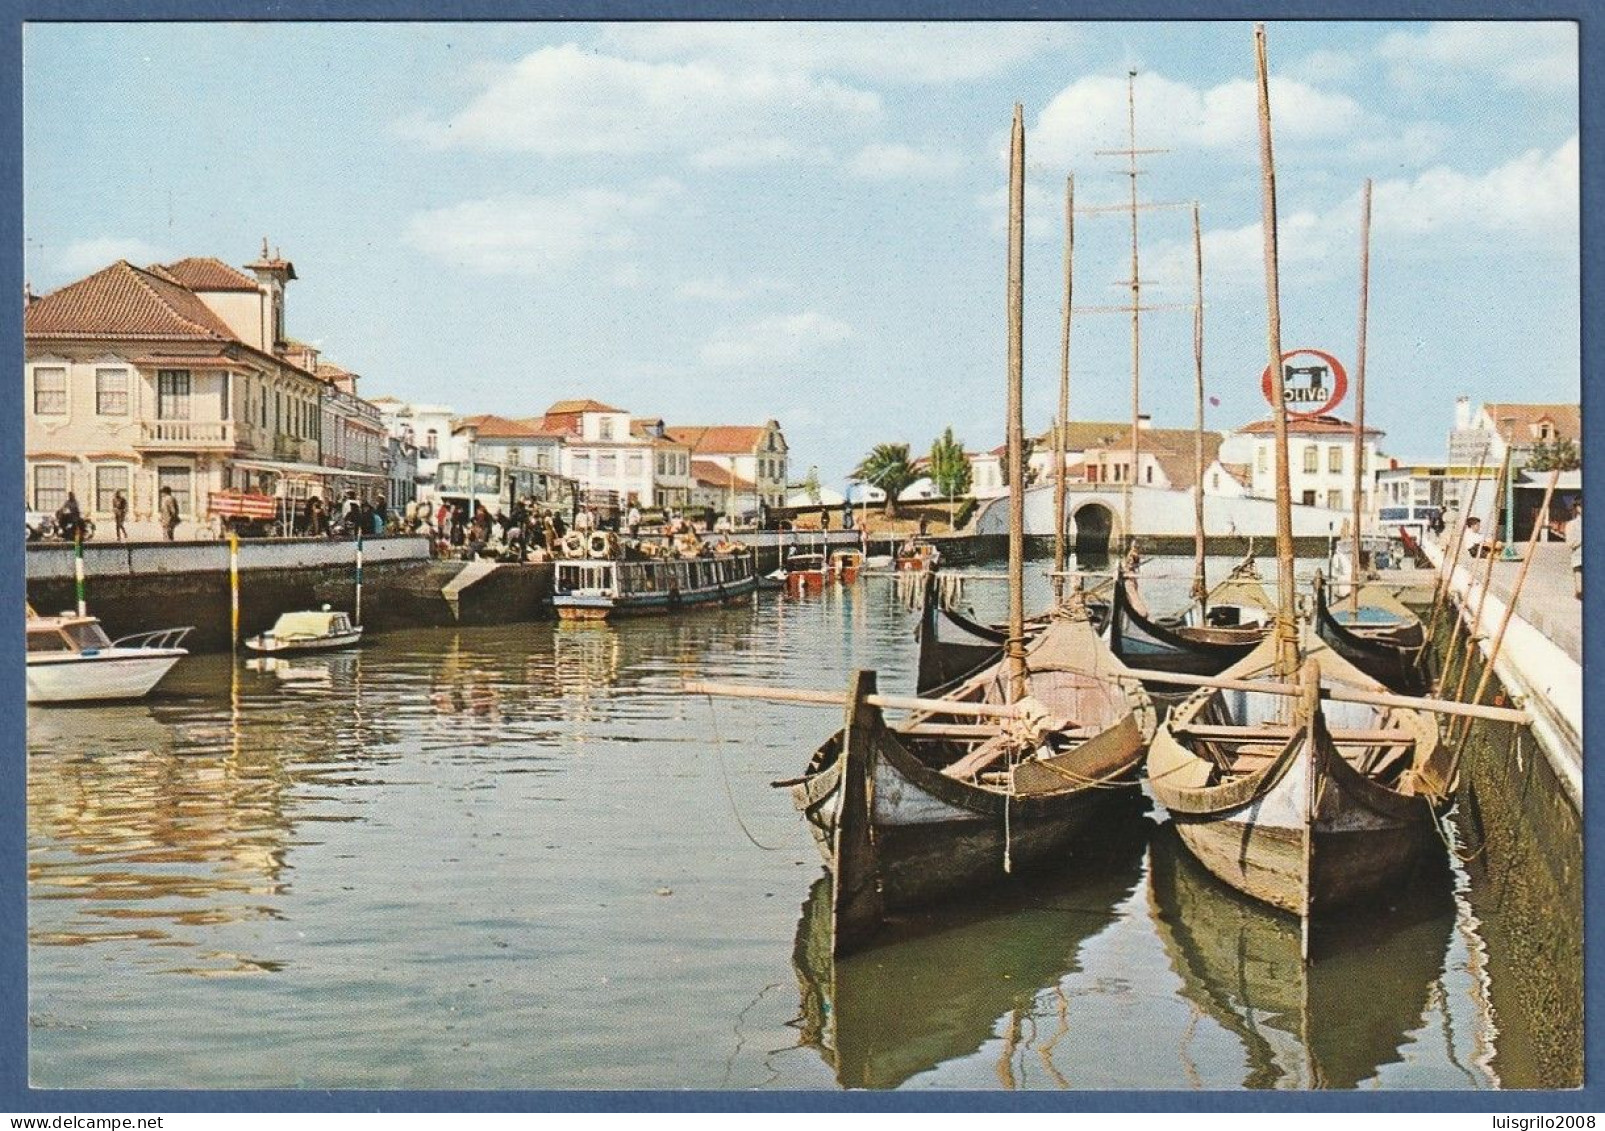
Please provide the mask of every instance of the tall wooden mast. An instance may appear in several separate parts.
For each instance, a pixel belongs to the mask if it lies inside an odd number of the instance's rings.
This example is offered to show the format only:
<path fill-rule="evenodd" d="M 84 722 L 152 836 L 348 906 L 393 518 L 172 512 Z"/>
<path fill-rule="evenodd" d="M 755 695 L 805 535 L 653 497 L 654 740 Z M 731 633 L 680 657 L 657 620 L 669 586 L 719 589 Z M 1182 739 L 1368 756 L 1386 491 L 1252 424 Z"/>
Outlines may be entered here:
<path fill-rule="evenodd" d="M 1053 586 L 1056 600 L 1063 598 L 1067 562 L 1066 541 L 1066 501 L 1065 472 L 1070 381 L 1070 342 L 1073 286 L 1074 220 L 1074 176 L 1070 175 L 1066 183 L 1064 273 L 1061 342 L 1061 366 L 1057 420 L 1054 448 L 1055 467 L 1054 506 L 1055 538 Z"/>
<path fill-rule="evenodd" d="M 1014 109 L 1010 153 L 1008 265 L 1007 292 L 1007 455 L 1010 487 L 1009 524 L 1009 569 L 1010 587 L 1007 650 L 1010 702 L 1024 698 L 1026 686 L 1024 648 L 1024 490 L 1022 398 L 1023 370 L 1022 336 L 1023 332 L 1024 135 L 1023 106 L 1017 103 Z"/>
<path fill-rule="evenodd" d="M 1351 610 L 1357 613 L 1359 606 L 1359 586 L 1362 540 L 1361 535 L 1365 413 L 1365 390 L 1369 280 L 1369 252 L 1372 196 L 1372 181 L 1368 177 L 1364 184 L 1361 230 L 1361 267 L 1358 336 L 1356 359 L 1356 408 L 1353 433 L 1352 574 L 1349 597 Z"/>
<path fill-rule="evenodd" d="M 1294 574 L 1287 419 L 1283 373 L 1280 314 L 1275 178 L 1265 32 L 1264 24 L 1254 26 L 1262 181 L 1262 222 L 1267 293 L 1267 328 L 1276 452 L 1278 588 L 1278 610 L 1276 620 L 1276 670 L 1280 677 L 1291 681 L 1298 669 L 1298 645 L 1294 601 Z"/>
<path fill-rule="evenodd" d="M 1195 522 L 1195 567 L 1191 597 L 1198 602 L 1202 615 L 1208 592 L 1205 570 L 1204 461 L 1203 433 L 1204 429 L 1204 381 L 1203 348 L 1204 323 L 1203 306 L 1203 268 L 1199 206 L 1195 200 L 1192 210 L 1195 264 L 1194 352 L 1195 368 L 1195 479 L 1194 500 Z"/>

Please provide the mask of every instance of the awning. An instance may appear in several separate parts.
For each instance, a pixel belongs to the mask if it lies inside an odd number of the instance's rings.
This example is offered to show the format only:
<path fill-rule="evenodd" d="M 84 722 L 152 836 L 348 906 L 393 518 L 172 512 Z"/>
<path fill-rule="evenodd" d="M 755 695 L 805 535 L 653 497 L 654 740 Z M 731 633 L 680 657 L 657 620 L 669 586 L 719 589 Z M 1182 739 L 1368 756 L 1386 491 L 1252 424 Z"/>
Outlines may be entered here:
<path fill-rule="evenodd" d="M 1546 489 L 1554 472 L 1526 469 L 1521 472 L 1522 480 L 1514 485 L 1526 489 Z M 1555 487 L 1556 491 L 1578 491 L 1582 489 L 1581 471 L 1575 469 L 1560 472 L 1556 478 Z"/>
<path fill-rule="evenodd" d="M 384 474 L 357 471 L 303 463 L 261 460 L 238 459 L 231 461 L 233 467 L 246 470 L 266 471 L 279 474 L 287 478 L 364 478 L 381 480 L 387 478 Z"/>

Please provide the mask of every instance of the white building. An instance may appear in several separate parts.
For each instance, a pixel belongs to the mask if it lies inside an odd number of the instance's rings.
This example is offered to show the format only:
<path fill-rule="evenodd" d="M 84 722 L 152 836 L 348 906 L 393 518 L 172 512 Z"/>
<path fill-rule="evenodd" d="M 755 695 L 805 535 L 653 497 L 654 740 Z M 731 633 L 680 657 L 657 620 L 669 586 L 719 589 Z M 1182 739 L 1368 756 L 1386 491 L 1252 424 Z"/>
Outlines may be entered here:
<path fill-rule="evenodd" d="M 450 443 L 455 412 L 449 405 L 405 402 L 391 396 L 380 396 L 369 401 L 379 410 L 381 422 L 388 435 L 417 448 L 418 478 L 420 483 L 433 483 L 440 459 L 464 459 L 464 454 L 450 451 Z"/>
<path fill-rule="evenodd" d="M 591 399 L 558 401 L 548 408 L 542 419 L 542 427 L 561 441 L 562 474 L 578 482 L 594 505 L 615 507 L 648 506 L 654 502 L 655 450 L 652 439 L 635 434 L 630 413 Z"/>
<path fill-rule="evenodd" d="M 1352 509 L 1353 477 L 1353 425 L 1330 415 L 1288 421 L 1289 477 L 1292 503 L 1348 513 Z M 1276 491 L 1275 430 L 1273 420 L 1265 419 L 1245 426 L 1225 446 L 1229 456 L 1246 449 L 1250 470 L 1249 497 L 1275 499 Z M 1376 439 L 1384 433 L 1367 427 L 1364 437 L 1362 475 L 1369 482 L 1377 465 Z M 1369 489 L 1362 488 L 1361 512 L 1370 509 Z"/>
<path fill-rule="evenodd" d="M 719 488 L 734 496 L 745 493 L 751 496 L 739 504 L 731 503 L 729 513 L 740 513 L 748 509 L 756 509 L 759 503 L 769 506 L 784 506 L 788 476 L 788 447 L 778 421 L 770 420 L 761 426 L 731 425 L 697 426 L 672 426 L 666 429 L 667 437 L 689 447 L 695 473 L 697 463 L 719 467 L 729 475 L 723 476 L 708 475 L 710 488 L 714 479 L 728 480 Z"/>

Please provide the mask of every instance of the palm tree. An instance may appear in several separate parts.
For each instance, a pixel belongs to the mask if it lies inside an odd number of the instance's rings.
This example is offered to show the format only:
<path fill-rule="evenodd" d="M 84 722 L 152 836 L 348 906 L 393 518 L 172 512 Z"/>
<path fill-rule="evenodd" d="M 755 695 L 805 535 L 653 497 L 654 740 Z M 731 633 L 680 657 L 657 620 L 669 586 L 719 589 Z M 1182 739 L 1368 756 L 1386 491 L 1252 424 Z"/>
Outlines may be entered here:
<path fill-rule="evenodd" d="M 881 443 L 875 446 L 854 471 L 853 477 L 878 487 L 885 493 L 885 513 L 888 518 L 895 518 L 897 513 L 897 501 L 899 494 L 915 480 L 916 475 L 909 457 L 909 445 Z"/>

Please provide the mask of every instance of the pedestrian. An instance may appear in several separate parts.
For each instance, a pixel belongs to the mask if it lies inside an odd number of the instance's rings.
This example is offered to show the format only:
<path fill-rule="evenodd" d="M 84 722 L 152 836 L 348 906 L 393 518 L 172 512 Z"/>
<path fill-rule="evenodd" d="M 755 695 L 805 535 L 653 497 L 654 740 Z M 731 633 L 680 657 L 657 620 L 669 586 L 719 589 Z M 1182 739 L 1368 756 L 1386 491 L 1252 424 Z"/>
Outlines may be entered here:
<path fill-rule="evenodd" d="M 126 522 L 128 510 L 128 501 L 123 491 L 120 489 L 115 491 L 112 503 L 112 510 L 115 538 L 120 541 L 126 540 L 127 536 L 126 527 Z"/>
<path fill-rule="evenodd" d="M 588 507 L 581 507 L 574 516 L 573 529 L 577 532 L 588 536 L 595 527 L 595 518 L 591 511 Z"/>
<path fill-rule="evenodd" d="M 830 516 L 827 508 L 821 507 L 819 514 L 820 524 L 821 531 L 829 531 L 830 527 Z"/>
<path fill-rule="evenodd" d="M 850 501 L 843 500 L 842 509 L 842 530 L 850 530 L 854 529 L 854 517 Z"/>
<path fill-rule="evenodd" d="M 1583 583 L 1582 579 L 1583 557 L 1582 500 L 1573 502 L 1571 517 L 1565 527 L 1565 541 L 1570 550 L 1571 568 L 1574 584 L 1574 598 L 1581 600 L 1583 595 Z"/>
<path fill-rule="evenodd" d="M 178 503 L 170 486 L 162 486 L 159 492 L 159 520 L 166 540 L 175 541 L 176 529 L 180 520 Z"/>
<path fill-rule="evenodd" d="M 920 537 L 925 537 L 928 530 L 929 520 L 927 515 L 920 515 L 918 522 L 918 533 Z"/>
<path fill-rule="evenodd" d="M 630 538 L 636 538 L 639 534 L 639 529 L 641 522 L 641 513 L 637 505 L 632 503 L 628 511 L 627 522 Z"/>

